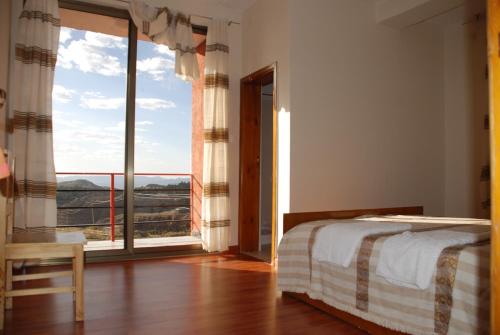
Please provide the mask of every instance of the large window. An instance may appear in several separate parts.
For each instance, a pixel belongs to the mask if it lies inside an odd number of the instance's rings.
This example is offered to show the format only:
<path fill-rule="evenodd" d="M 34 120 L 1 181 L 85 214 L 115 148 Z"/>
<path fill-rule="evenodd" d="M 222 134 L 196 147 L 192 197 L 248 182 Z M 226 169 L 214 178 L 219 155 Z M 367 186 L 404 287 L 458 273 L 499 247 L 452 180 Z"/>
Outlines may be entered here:
<path fill-rule="evenodd" d="M 53 94 L 54 147 L 56 171 L 58 179 L 58 230 L 82 230 L 89 240 L 87 250 L 129 249 L 157 246 L 199 245 L 199 239 L 192 229 L 193 213 L 192 167 L 193 101 L 202 97 L 193 99 L 192 84 L 178 79 L 174 73 L 175 54 L 165 46 L 155 44 L 142 35 L 138 36 L 126 12 L 109 10 L 109 16 L 101 6 L 94 13 L 91 7 L 85 7 L 85 11 L 64 8 L 60 10 L 62 25 Z M 130 99 L 135 96 L 135 108 L 131 108 Z M 202 44 L 204 36 L 198 35 L 197 40 Z"/>

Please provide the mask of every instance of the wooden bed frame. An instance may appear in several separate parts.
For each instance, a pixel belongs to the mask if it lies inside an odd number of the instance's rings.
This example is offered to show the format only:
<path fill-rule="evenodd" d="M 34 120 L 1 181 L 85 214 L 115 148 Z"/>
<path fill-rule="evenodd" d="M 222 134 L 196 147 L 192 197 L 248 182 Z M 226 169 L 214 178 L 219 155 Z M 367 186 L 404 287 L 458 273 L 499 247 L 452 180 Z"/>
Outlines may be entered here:
<path fill-rule="evenodd" d="M 374 209 L 347 210 L 339 211 L 313 212 L 294 213 L 284 214 L 284 233 L 296 226 L 302 223 L 311 221 L 329 219 L 349 219 L 363 215 L 423 215 L 423 207 L 418 206 L 416 207 L 382 208 Z M 335 317 L 343 320 L 371 334 L 378 335 L 401 335 L 406 334 L 401 332 L 388 329 L 384 327 L 335 308 L 319 300 L 309 298 L 308 294 L 302 293 L 285 292 L 284 295 L 292 297 L 312 306 Z"/>

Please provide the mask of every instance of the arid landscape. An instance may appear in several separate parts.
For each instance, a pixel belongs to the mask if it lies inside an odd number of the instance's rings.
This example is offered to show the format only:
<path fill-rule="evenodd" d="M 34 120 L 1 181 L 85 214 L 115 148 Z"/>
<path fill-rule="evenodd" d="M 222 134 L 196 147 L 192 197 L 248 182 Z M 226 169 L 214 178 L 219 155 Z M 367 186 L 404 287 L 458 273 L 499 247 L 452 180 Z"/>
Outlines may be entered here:
<path fill-rule="evenodd" d="M 163 185 L 157 184 L 149 184 L 135 188 L 134 192 L 135 224 L 134 234 L 135 238 L 182 236 L 190 235 L 191 231 L 190 222 L 190 188 L 189 181 L 181 181 L 176 184 Z M 58 208 L 58 224 L 59 230 L 70 231 L 83 231 L 89 240 L 109 240 L 111 235 L 110 226 L 110 187 L 99 186 L 86 179 L 75 180 L 58 182 L 57 202 Z M 123 188 L 116 188 L 115 193 L 115 239 L 123 238 Z"/>

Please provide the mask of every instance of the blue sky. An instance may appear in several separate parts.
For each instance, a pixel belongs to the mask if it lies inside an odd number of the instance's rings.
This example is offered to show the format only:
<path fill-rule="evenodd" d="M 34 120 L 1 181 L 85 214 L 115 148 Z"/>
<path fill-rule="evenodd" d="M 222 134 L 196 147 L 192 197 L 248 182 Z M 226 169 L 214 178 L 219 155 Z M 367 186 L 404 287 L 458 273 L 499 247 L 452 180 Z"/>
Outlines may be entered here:
<path fill-rule="evenodd" d="M 66 28 L 62 28 L 54 83 L 53 100 L 54 145 L 56 172 L 123 172 L 124 165 L 125 111 L 127 54 L 127 39 L 103 34 Z M 138 41 L 136 103 L 135 172 L 152 173 L 191 173 L 191 84 L 174 77 L 174 53 L 164 46 L 144 41 Z"/>

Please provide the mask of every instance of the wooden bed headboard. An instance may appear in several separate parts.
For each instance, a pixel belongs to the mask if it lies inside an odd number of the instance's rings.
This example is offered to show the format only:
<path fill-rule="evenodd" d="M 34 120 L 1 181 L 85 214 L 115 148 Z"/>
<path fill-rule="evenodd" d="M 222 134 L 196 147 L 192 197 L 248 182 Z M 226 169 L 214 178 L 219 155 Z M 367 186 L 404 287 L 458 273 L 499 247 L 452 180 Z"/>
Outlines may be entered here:
<path fill-rule="evenodd" d="M 388 208 L 366 209 L 345 210 L 335 211 L 313 212 L 292 213 L 284 214 L 284 233 L 291 229 L 297 225 L 306 222 L 318 220 L 333 219 L 351 219 L 363 215 L 423 215 L 423 206 L 416 206 L 414 207 L 404 207 Z"/>

